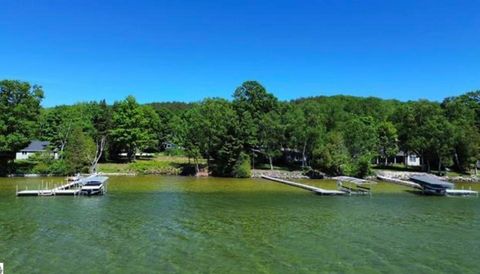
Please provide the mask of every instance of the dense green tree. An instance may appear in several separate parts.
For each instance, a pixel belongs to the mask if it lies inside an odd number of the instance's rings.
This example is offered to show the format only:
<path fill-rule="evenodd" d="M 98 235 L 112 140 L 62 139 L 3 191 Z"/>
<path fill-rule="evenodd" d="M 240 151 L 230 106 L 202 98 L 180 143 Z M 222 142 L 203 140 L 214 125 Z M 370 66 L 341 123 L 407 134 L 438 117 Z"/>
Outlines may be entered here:
<path fill-rule="evenodd" d="M 300 151 L 304 144 L 306 139 L 305 128 L 306 123 L 304 113 L 300 105 L 298 104 L 283 104 L 281 108 L 282 117 L 281 118 L 285 128 L 284 134 L 285 146 Z"/>
<path fill-rule="evenodd" d="M 199 156 L 206 157 L 208 168 L 215 174 L 223 176 L 231 176 L 232 170 L 238 158 L 242 148 L 242 144 L 236 134 L 238 122 L 236 113 L 229 102 L 223 99 L 206 99 L 186 113 L 186 133 L 184 142 L 184 146 L 188 156 L 192 157 L 197 164 Z"/>
<path fill-rule="evenodd" d="M 199 104 L 195 106 L 195 107 L 186 112 L 184 117 L 185 121 L 185 132 L 183 140 L 182 145 L 185 150 L 187 156 L 193 159 L 196 168 L 196 172 L 199 173 L 199 160 L 202 156 L 202 151 L 204 150 L 206 142 L 206 138 L 203 125 L 205 121 L 203 119 Z"/>
<path fill-rule="evenodd" d="M 35 133 L 38 125 L 37 123 L 41 108 L 40 104 L 43 98 L 43 89 L 39 86 L 32 86 L 28 83 L 14 80 L 4 80 L 0 82 L 0 173 L 4 173 L 8 160 L 13 159 L 15 152 L 27 145 Z"/>
<path fill-rule="evenodd" d="M 112 119 L 113 127 L 110 131 L 110 135 L 113 146 L 117 152 L 125 152 L 129 161 L 135 160 L 135 155 L 137 151 L 155 147 L 158 145 L 158 139 L 156 134 L 160 121 L 156 112 L 149 106 L 141 106 L 138 104 L 133 96 L 129 96 L 125 100 L 115 103 L 113 107 Z"/>
<path fill-rule="evenodd" d="M 234 97 L 233 104 L 239 118 L 240 124 L 240 136 L 242 137 L 246 150 L 251 150 L 257 148 L 260 144 L 261 134 L 259 131 L 259 125 L 266 114 L 272 111 L 278 111 L 279 107 L 277 98 L 270 93 L 259 83 L 255 81 L 247 81 L 235 90 L 233 97 Z"/>
<path fill-rule="evenodd" d="M 54 147 L 58 148 L 61 155 L 66 145 L 68 138 L 74 126 L 74 121 L 78 118 L 73 112 L 71 106 L 57 106 L 50 109 L 43 110 L 40 119 L 39 139 L 43 140 L 50 141 Z"/>
<path fill-rule="evenodd" d="M 161 108 L 156 109 L 157 114 L 159 117 L 159 121 L 160 121 L 159 125 L 158 134 L 159 144 L 165 143 L 168 142 L 172 142 L 173 136 L 175 133 L 173 128 L 171 122 L 172 121 L 174 116 L 173 112 L 166 108 L 161 107 Z"/>
<path fill-rule="evenodd" d="M 138 149 L 148 151 L 158 151 L 159 145 L 158 133 L 160 126 L 160 120 L 157 113 L 155 111 L 151 106 L 141 106 L 140 109 L 141 118 L 140 119 L 139 128 L 144 132 L 141 136 L 138 141 Z"/>
<path fill-rule="evenodd" d="M 372 157 L 377 154 L 377 131 L 374 122 L 372 118 L 368 116 L 369 117 L 353 117 L 343 125 L 343 134 L 346 145 L 352 158 L 359 157 L 365 155 L 369 155 Z"/>
<path fill-rule="evenodd" d="M 383 121 L 377 126 L 378 142 L 378 151 L 381 157 L 385 160 L 385 164 L 386 164 L 388 157 L 394 157 L 398 151 L 398 139 L 397 130 L 391 122 L 387 121 Z"/>
<path fill-rule="evenodd" d="M 38 134 L 40 139 L 50 141 L 54 147 L 60 151 L 61 158 L 63 156 L 63 151 L 74 128 L 79 127 L 92 137 L 95 131 L 92 121 L 95 110 L 94 105 L 90 103 L 80 103 L 70 106 L 62 105 L 49 109 L 43 110 L 40 120 L 40 124 L 41 126 Z"/>
<path fill-rule="evenodd" d="M 264 154 L 269 161 L 270 169 L 273 170 L 273 158 L 277 157 L 281 155 L 282 142 L 284 129 L 280 119 L 280 115 L 275 111 L 271 111 L 264 115 L 259 121 L 259 141 L 259 151 Z"/>
<path fill-rule="evenodd" d="M 313 150 L 324 142 L 325 134 L 326 133 L 325 126 L 324 116 L 321 112 L 318 103 L 306 103 L 302 105 L 303 115 L 304 119 L 304 123 L 303 127 L 304 135 L 303 143 L 301 147 L 302 155 L 302 165 L 304 168 L 306 164 L 305 162 L 308 158 L 312 157 Z"/>
<path fill-rule="evenodd" d="M 233 168 L 232 175 L 233 177 L 238 178 L 250 178 L 251 176 L 250 158 L 248 154 L 247 154 L 243 152 L 241 153 L 240 153 L 236 162 Z"/>
<path fill-rule="evenodd" d="M 64 160 L 67 167 L 68 173 L 72 174 L 82 172 L 88 171 L 95 157 L 96 150 L 95 143 L 92 138 L 88 135 L 84 133 L 80 127 L 75 127 L 72 131 L 69 137 L 67 144 L 65 148 L 65 155 Z"/>
<path fill-rule="evenodd" d="M 314 150 L 313 155 L 312 167 L 316 169 L 321 170 L 329 174 L 335 175 L 339 175 L 344 174 L 350 159 L 351 158 L 348 151 L 341 133 L 336 131 L 331 131 L 333 132 L 328 133 L 326 137 L 325 143 L 321 144 Z"/>
<path fill-rule="evenodd" d="M 259 83 L 255 81 L 246 81 L 239 87 L 235 91 L 233 96 L 234 100 L 233 102 L 236 109 L 241 112 L 245 111 L 249 112 L 254 120 L 260 120 L 263 115 L 271 111 L 277 110 L 278 106 L 278 101 L 276 97 L 272 94 L 267 92 L 267 90 Z"/>
<path fill-rule="evenodd" d="M 477 160 L 480 159 L 480 90 L 476 92 L 472 92 L 456 97 L 447 98 L 443 101 L 442 106 L 448 119 L 452 125 L 454 134 L 453 159 L 456 169 L 463 172 L 467 172 L 472 169 L 475 169 Z"/>
<path fill-rule="evenodd" d="M 151 106 L 157 111 L 167 111 L 174 115 L 179 116 L 181 116 L 187 111 L 195 106 L 195 103 L 175 102 L 157 102 L 148 104 L 146 104 Z"/>
<path fill-rule="evenodd" d="M 96 148 L 95 156 L 92 162 L 91 168 L 90 172 L 96 172 L 96 168 L 98 163 L 102 157 L 104 153 L 107 143 L 110 131 L 112 127 L 112 115 L 110 107 L 107 105 L 105 100 L 103 100 L 98 103 L 91 103 L 93 113 L 92 122 L 94 131 L 93 132 L 93 138 L 95 142 Z"/>
<path fill-rule="evenodd" d="M 15 151 L 26 145 L 33 138 L 51 141 L 52 149 L 59 148 L 61 157 L 68 157 L 69 166 L 76 172 L 90 165 L 92 172 L 100 159 L 107 160 L 104 151 L 107 146 L 111 159 L 125 151 L 129 161 L 134 160 L 136 151 L 158 151 L 159 145 L 165 142 L 173 142 L 193 160 L 198 172 L 200 159 L 206 159 L 209 171 L 216 176 L 246 177 L 250 172 L 250 156 L 261 155 L 258 160 L 271 166 L 283 163 L 279 160 L 302 159 L 302 167 L 310 166 L 331 174 L 368 175 L 374 155 L 385 159 L 396 154 L 399 149 L 407 153 L 414 152 L 421 156 L 423 168 L 428 171 L 432 168 L 442 171 L 448 167 L 463 172 L 470 172 L 480 158 L 480 91 L 470 92 L 459 96 L 446 98 L 441 104 L 424 100 L 409 102 L 347 96 L 323 96 L 299 99 L 288 102 L 280 102 L 257 81 L 247 81 L 235 90 L 232 101 L 221 99 L 206 99 L 197 103 L 166 102 L 141 105 L 131 96 L 109 107 L 105 101 L 81 103 L 44 109 L 39 106 L 44 94 L 41 88 L 17 81 L 3 80 L 0 85 L 0 165 L 4 170 L 6 159 L 11 159 Z M 50 160 L 42 170 L 60 172 L 65 169 L 67 159 L 63 158 L 59 161 Z M 93 142 L 93 157 L 89 154 L 76 162 L 72 157 L 82 147 L 89 151 Z"/>
<path fill-rule="evenodd" d="M 222 145 L 219 148 L 218 152 L 212 165 L 212 174 L 216 176 L 237 177 L 242 177 L 243 172 L 238 169 L 244 167 L 247 158 L 242 153 L 247 153 L 243 151 L 243 146 L 241 141 L 236 136 L 236 129 L 233 127 L 229 127 L 227 134 L 224 137 Z"/>
<path fill-rule="evenodd" d="M 423 100 L 415 102 L 410 102 L 398 109 L 394 117 L 399 133 L 400 146 L 406 151 L 412 151 L 422 156 L 423 166 L 425 170 L 430 171 L 432 164 L 437 163 L 440 170 L 442 165 L 449 164 L 452 158 L 453 153 L 454 137 L 453 127 L 445 116 L 440 104 Z"/>

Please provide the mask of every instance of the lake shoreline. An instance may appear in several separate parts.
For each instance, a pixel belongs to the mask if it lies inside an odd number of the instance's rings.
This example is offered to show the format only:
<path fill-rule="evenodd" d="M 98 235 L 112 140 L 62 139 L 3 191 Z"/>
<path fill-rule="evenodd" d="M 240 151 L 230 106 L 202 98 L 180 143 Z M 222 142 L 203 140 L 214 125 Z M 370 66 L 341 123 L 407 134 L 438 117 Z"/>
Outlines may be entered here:
<path fill-rule="evenodd" d="M 250 178 L 260 178 L 263 176 L 268 176 L 283 179 L 310 179 L 314 180 L 319 179 L 328 179 L 332 178 L 323 174 L 316 177 L 306 175 L 303 171 L 270 170 L 252 170 L 252 174 Z M 215 176 L 207 175 L 203 173 L 199 176 L 189 175 L 154 173 L 119 172 L 98 172 L 99 175 L 110 176 L 126 176 L 131 177 L 151 175 L 156 176 L 167 176 L 190 177 L 217 177 Z M 380 175 L 403 180 L 408 180 L 409 176 L 420 175 L 424 175 L 429 173 L 418 172 L 394 171 L 378 170 L 374 175 L 367 177 L 367 179 L 376 180 L 376 176 Z M 480 176 L 471 175 L 469 176 L 452 176 L 440 177 L 443 179 L 457 183 L 480 183 Z M 65 176 L 50 174 L 10 174 L 6 176 L 11 178 L 18 177 L 32 178 L 43 177 L 67 177 Z M 89 174 L 81 174 L 85 176 Z"/>

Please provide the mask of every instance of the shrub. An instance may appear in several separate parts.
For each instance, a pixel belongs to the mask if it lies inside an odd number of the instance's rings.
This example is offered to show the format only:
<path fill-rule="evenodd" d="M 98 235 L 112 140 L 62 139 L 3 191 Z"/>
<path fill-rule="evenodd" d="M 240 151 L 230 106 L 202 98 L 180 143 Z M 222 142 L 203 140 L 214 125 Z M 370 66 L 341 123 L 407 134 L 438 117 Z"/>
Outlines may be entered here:
<path fill-rule="evenodd" d="M 173 148 L 165 150 L 164 154 L 167 156 L 182 156 L 184 155 L 184 151 L 182 149 L 176 148 Z"/>
<path fill-rule="evenodd" d="M 40 162 L 34 166 L 32 170 L 32 173 L 39 174 L 49 174 L 49 166 L 48 164 L 43 162 Z"/>
<path fill-rule="evenodd" d="M 26 160 L 16 160 L 11 166 L 10 171 L 8 172 L 12 172 L 18 174 L 28 174 L 32 173 L 36 163 Z"/>
<path fill-rule="evenodd" d="M 347 175 L 362 178 L 366 176 L 371 174 L 371 163 L 370 158 L 368 155 L 364 155 L 366 156 L 363 156 L 353 160 L 348 166 L 347 170 L 346 171 Z"/>
<path fill-rule="evenodd" d="M 58 175 L 65 175 L 68 173 L 68 169 L 66 164 L 65 161 L 61 160 L 56 160 L 50 165 L 48 170 L 49 174 Z"/>
<path fill-rule="evenodd" d="M 246 154 L 242 152 L 239 156 L 233 168 L 233 177 L 240 178 L 250 178 L 251 176 L 250 157 Z"/>

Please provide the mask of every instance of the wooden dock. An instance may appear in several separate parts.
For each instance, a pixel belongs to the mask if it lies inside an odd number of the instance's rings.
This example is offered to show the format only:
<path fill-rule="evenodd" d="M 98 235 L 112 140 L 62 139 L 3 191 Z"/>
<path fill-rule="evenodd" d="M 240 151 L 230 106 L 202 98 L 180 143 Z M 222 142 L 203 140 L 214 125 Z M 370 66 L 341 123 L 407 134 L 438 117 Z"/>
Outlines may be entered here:
<path fill-rule="evenodd" d="M 72 195 L 74 196 L 79 194 L 80 193 L 80 189 L 79 187 L 81 182 L 77 180 L 78 181 L 68 182 L 66 183 L 57 187 L 33 190 L 27 190 L 29 189 L 18 191 L 18 188 L 15 195 L 19 196 L 44 196 L 67 195 Z"/>
<path fill-rule="evenodd" d="M 102 181 L 102 187 L 107 178 L 108 177 L 100 176 L 94 174 L 94 175 L 79 178 L 73 181 L 69 181 L 57 187 L 49 188 L 49 184 L 42 184 L 41 189 L 31 190 L 26 189 L 19 191 L 17 185 L 16 196 L 49 196 L 64 195 L 77 196 L 81 194 L 83 185 L 90 180 L 98 179 Z"/>
<path fill-rule="evenodd" d="M 262 175 L 261 178 L 273 181 L 300 188 L 308 190 L 320 195 L 346 195 L 350 194 L 346 192 L 345 191 L 335 190 L 329 190 L 316 187 L 304 184 L 294 182 L 281 179 L 264 175 Z"/>

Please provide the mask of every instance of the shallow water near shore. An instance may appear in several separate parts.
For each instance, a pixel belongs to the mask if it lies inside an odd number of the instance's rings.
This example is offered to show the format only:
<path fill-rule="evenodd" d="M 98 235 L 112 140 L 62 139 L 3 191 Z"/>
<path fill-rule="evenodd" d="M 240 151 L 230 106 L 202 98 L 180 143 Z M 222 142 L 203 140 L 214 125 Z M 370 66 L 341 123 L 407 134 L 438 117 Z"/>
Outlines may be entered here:
<path fill-rule="evenodd" d="M 241 179 L 152 176 L 124 177 L 110 177 L 107 195 L 95 197 L 15 197 L 15 188 L 36 188 L 44 181 L 60 183 L 64 178 L 0 178 L 0 262 L 5 263 L 5 273 L 151 273 L 155 272 L 274 273 L 311 273 L 328 272 L 351 273 L 440 273 L 479 273 L 478 258 L 480 251 L 480 198 L 440 197 L 427 197 L 407 192 L 404 187 L 383 183 L 376 185 L 372 197 L 323 197 L 301 189 L 259 179 Z M 296 180 L 334 190 L 335 182 L 322 180 Z M 480 190 L 479 184 L 457 184 L 458 187 Z"/>

